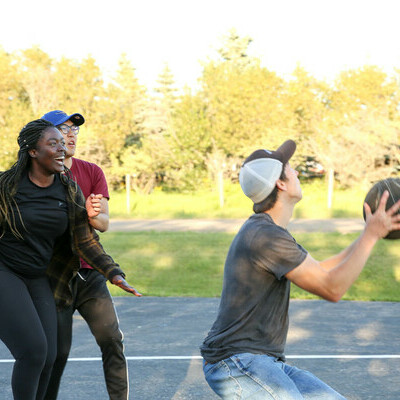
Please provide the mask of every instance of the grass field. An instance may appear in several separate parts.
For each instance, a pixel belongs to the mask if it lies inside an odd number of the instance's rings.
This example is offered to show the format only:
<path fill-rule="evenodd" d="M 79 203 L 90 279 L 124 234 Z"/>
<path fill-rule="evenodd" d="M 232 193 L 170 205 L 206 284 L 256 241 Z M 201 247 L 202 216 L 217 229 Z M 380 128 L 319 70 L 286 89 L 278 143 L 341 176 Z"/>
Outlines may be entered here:
<path fill-rule="evenodd" d="M 108 253 L 112 255 L 125 271 L 128 281 L 146 296 L 181 296 L 214 297 L 219 296 L 221 291 L 225 256 L 234 235 L 222 233 L 164 232 L 136 232 L 122 233 L 109 232 L 101 234 L 101 241 Z M 381 240 L 375 248 L 364 270 L 357 281 L 344 297 L 345 300 L 375 301 L 400 301 L 400 248 L 397 241 Z M 295 234 L 296 240 L 301 244 L 317 259 L 324 259 L 338 252 L 354 240 L 358 234 L 319 233 Z M 292 285 L 292 298 L 304 299 L 317 298 Z M 122 296 L 126 294 L 121 289 L 109 286 L 113 295 Z"/>
<path fill-rule="evenodd" d="M 231 184 L 225 183 L 224 190 L 224 204 L 221 209 L 218 192 L 212 189 L 199 191 L 195 193 L 168 193 L 158 190 L 149 195 L 138 195 L 133 192 L 130 193 L 129 212 L 127 205 L 127 197 L 124 191 L 111 192 L 110 213 L 111 218 L 147 218 L 152 219 L 187 218 L 246 218 L 252 210 L 252 203 L 242 192 L 239 184 Z M 361 217 L 363 203 L 367 190 L 362 188 L 356 188 L 345 190 L 334 189 L 331 208 L 328 208 L 328 192 L 325 180 L 302 184 L 303 198 L 295 207 L 294 218 L 340 218 Z"/>

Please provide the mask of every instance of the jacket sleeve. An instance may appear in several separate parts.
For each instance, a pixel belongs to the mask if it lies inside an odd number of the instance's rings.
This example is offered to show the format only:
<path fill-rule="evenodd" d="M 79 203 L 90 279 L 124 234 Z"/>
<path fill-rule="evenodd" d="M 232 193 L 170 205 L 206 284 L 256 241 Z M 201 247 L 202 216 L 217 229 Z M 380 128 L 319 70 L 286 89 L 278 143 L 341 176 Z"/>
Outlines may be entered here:
<path fill-rule="evenodd" d="M 83 259 L 91 266 L 97 270 L 110 280 L 116 275 L 121 275 L 125 278 L 125 275 L 122 270 L 112 257 L 105 252 L 99 241 L 99 237 L 89 223 L 86 209 L 84 196 L 79 187 L 78 186 L 73 205 L 74 218 L 71 222 L 70 227 L 72 238 L 72 248 L 75 254 L 76 254 Z"/>

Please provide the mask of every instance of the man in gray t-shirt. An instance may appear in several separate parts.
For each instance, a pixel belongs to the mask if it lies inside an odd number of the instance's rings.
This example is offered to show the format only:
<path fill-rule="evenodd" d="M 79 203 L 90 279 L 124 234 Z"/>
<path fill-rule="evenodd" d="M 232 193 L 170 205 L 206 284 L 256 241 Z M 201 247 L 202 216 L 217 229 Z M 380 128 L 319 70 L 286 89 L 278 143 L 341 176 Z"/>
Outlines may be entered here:
<path fill-rule="evenodd" d="M 205 377 L 211 388 L 223 399 L 338 399 L 345 398 L 309 372 L 285 364 L 284 350 L 288 328 L 288 312 L 291 282 L 302 288 L 327 300 L 337 303 L 361 272 L 376 241 L 387 235 L 389 231 L 400 228 L 400 217 L 396 212 L 400 206 L 400 201 L 386 212 L 385 207 L 388 195 L 384 193 L 379 207 L 373 215 L 366 204 L 366 227 L 354 243 L 337 255 L 320 262 L 312 258 L 303 247 L 299 245 L 286 229 L 295 205 L 302 197 L 298 174 L 288 163 L 297 146 L 289 139 L 276 151 L 256 150 L 245 161 L 240 172 L 239 179 L 243 191 L 253 202 L 254 213 L 243 225 L 231 244 L 225 263 L 223 289 L 217 318 L 201 347 Z"/>

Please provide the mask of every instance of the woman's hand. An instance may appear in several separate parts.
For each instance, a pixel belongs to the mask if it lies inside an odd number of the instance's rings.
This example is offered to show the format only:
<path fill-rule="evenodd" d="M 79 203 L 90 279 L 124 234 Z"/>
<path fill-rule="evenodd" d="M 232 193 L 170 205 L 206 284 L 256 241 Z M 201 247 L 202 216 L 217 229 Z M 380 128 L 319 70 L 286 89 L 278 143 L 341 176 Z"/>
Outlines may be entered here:
<path fill-rule="evenodd" d="M 135 288 L 129 285 L 125 279 L 120 275 L 115 275 L 111 280 L 112 284 L 113 284 L 119 287 L 127 292 L 131 293 L 138 297 L 140 297 L 143 295 L 138 292 L 137 292 Z"/>

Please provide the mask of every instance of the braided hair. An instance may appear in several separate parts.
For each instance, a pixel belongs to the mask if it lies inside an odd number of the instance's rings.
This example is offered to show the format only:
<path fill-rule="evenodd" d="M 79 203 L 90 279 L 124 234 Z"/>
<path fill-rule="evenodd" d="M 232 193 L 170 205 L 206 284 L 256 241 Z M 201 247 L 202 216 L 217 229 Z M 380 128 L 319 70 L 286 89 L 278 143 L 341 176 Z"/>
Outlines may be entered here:
<path fill-rule="evenodd" d="M 10 169 L 5 171 L 0 174 L 0 229 L 1 227 L 0 237 L 4 235 L 6 226 L 8 226 L 13 234 L 18 238 L 23 238 L 16 226 L 16 220 L 15 209 L 23 225 L 23 223 L 18 206 L 14 198 L 17 191 L 19 181 L 30 166 L 31 158 L 28 151 L 32 149 L 36 149 L 37 143 L 47 129 L 55 126 L 52 123 L 42 119 L 38 119 L 30 122 L 22 128 L 17 139 L 19 147 L 18 155 L 16 163 Z"/>

